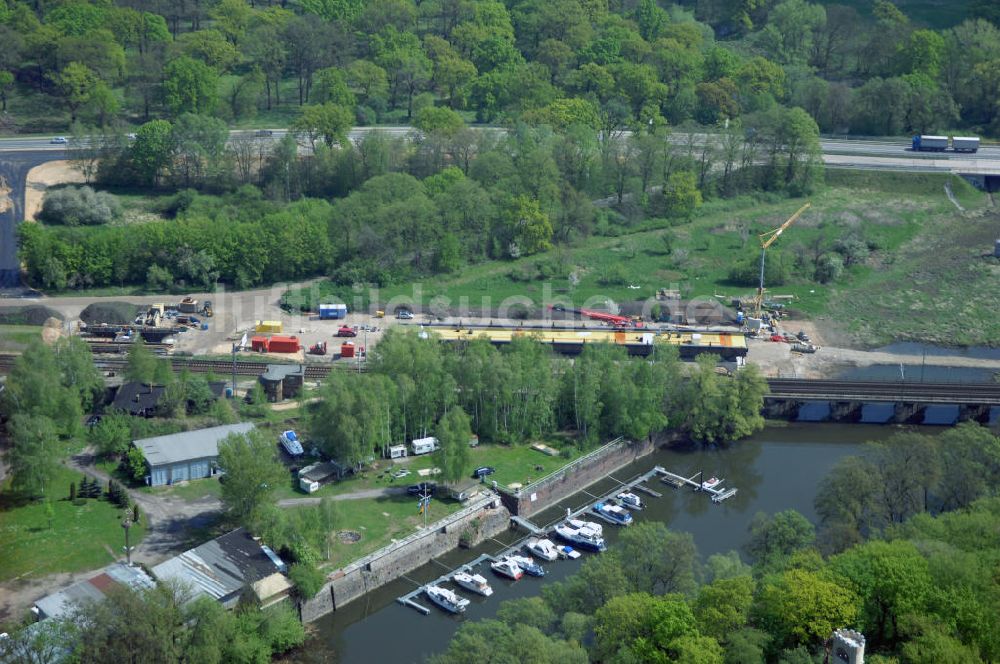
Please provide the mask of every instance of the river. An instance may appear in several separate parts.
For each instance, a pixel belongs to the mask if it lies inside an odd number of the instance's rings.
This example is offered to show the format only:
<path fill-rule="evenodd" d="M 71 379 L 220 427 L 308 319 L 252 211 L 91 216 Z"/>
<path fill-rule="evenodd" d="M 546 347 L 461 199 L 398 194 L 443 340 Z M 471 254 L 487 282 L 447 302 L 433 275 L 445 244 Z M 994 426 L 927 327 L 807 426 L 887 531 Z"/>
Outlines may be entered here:
<path fill-rule="evenodd" d="M 863 442 L 887 437 L 894 431 L 893 427 L 852 424 L 817 424 L 793 423 L 768 427 L 755 436 L 728 447 L 659 450 L 614 474 L 624 482 L 658 465 L 687 477 L 703 470 L 706 477 L 714 475 L 725 479 L 725 486 L 738 488 L 738 495 L 722 504 L 714 505 L 706 494 L 674 489 L 653 479 L 648 486 L 664 494 L 661 499 L 643 495 L 647 508 L 636 515 L 636 521 L 659 520 L 674 530 L 692 533 L 702 557 L 739 548 L 745 540 L 750 519 L 759 511 L 770 513 L 793 508 L 815 521 L 813 502 L 818 483 L 840 458 L 856 453 Z M 304 664 L 334 661 L 343 664 L 379 662 L 421 662 L 429 655 L 443 650 L 462 621 L 493 617 L 502 600 L 536 595 L 541 584 L 559 580 L 574 572 L 589 553 L 580 560 L 547 563 L 545 579 L 524 578 L 514 583 L 499 579 L 488 568 L 480 569 L 494 587 L 494 595 L 487 599 L 463 592 L 472 602 L 464 616 L 450 616 L 434 608 L 425 616 L 394 601 L 415 587 L 410 581 L 400 580 L 388 585 L 314 623 L 315 635 L 290 660 Z M 445 565 L 454 568 L 484 553 L 498 553 L 502 548 L 498 542 L 489 542 L 471 550 L 456 550 L 439 559 Z M 578 508 L 594 499 L 580 492 L 556 507 L 531 518 L 541 525 L 558 518 L 566 507 Z M 432 581 L 447 570 L 433 562 L 406 576 L 420 583 Z M 614 482 L 607 480 L 587 489 L 596 495 L 612 490 Z M 617 538 L 616 527 L 605 523 L 605 536 L 612 550 Z M 511 544 L 525 535 L 509 530 L 499 537 Z"/>

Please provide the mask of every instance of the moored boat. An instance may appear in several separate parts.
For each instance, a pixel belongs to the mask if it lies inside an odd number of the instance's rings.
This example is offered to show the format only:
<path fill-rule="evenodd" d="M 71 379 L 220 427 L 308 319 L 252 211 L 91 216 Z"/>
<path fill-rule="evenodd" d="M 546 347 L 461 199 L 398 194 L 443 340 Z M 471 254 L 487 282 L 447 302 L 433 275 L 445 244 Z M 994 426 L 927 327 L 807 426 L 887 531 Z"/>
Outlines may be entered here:
<path fill-rule="evenodd" d="M 593 512 L 609 521 L 618 525 L 625 526 L 631 525 L 633 520 L 632 516 L 627 510 L 620 506 L 602 502 L 593 506 Z"/>
<path fill-rule="evenodd" d="M 525 545 L 525 549 L 530 553 L 537 556 L 542 559 L 548 561 L 554 561 L 559 557 L 559 553 L 554 543 L 548 539 L 530 539 Z"/>
<path fill-rule="evenodd" d="M 630 509 L 641 510 L 644 506 L 640 497 L 632 492 L 622 492 L 617 495 L 616 498 L 622 506 Z"/>
<path fill-rule="evenodd" d="M 556 534 L 562 539 L 575 546 L 588 551 L 600 552 L 606 550 L 606 544 L 601 534 L 594 530 L 588 527 L 578 527 L 573 524 L 572 520 L 560 524 L 555 527 Z"/>
<path fill-rule="evenodd" d="M 580 529 L 589 529 L 601 537 L 603 534 L 603 527 L 600 523 L 578 519 L 569 519 L 566 523 L 575 528 Z"/>
<path fill-rule="evenodd" d="M 522 569 L 513 561 L 507 558 L 502 558 L 491 563 L 491 569 L 499 575 L 507 577 L 516 580 L 520 579 L 523 575 Z"/>
<path fill-rule="evenodd" d="M 453 575 L 452 580 L 458 585 L 468 590 L 487 597 L 491 596 L 493 592 L 485 577 L 479 574 L 473 574 L 463 571 L 459 571 Z"/>
<path fill-rule="evenodd" d="M 463 613 L 468 605 L 470 604 L 470 600 L 461 597 L 451 590 L 434 585 L 431 585 L 424 588 L 425 593 L 429 599 L 443 609 L 452 613 Z"/>
<path fill-rule="evenodd" d="M 521 568 L 526 573 L 532 576 L 541 577 L 545 575 L 544 569 L 539 565 L 534 562 L 533 558 L 516 554 L 513 554 L 508 557 Z"/>
<path fill-rule="evenodd" d="M 704 490 L 717 488 L 721 484 L 723 480 L 714 476 L 706 480 L 701 483 L 701 488 Z"/>

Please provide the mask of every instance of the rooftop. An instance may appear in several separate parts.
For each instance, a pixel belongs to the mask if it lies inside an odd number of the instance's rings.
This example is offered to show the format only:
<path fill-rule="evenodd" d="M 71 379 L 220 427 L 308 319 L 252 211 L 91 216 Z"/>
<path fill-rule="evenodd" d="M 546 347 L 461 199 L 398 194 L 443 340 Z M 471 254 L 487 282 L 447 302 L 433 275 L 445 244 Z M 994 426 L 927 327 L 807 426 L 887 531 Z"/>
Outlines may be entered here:
<path fill-rule="evenodd" d="M 299 376 L 305 378 L 304 365 L 298 364 L 268 364 L 265 371 L 261 376 L 262 380 L 273 381 L 281 381 L 290 376 Z"/>
<path fill-rule="evenodd" d="M 72 612 L 78 604 L 88 601 L 99 601 L 103 599 L 107 591 L 115 585 L 130 588 L 152 588 L 155 582 L 139 567 L 130 567 L 123 563 L 119 562 L 108 566 L 92 577 L 49 595 L 36 602 L 35 606 L 38 610 L 39 619 L 62 617 Z"/>
<path fill-rule="evenodd" d="M 134 441 L 134 445 L 143 451 L 145 457 L 150 466 L 156 466 L 194 459 L 218 456 L 218 443 L 229 435 L 235 433 L 247 433 L 254 429 L 253 423 L 239 423 L 208 428 L 149 438 Z"/>
<path fill-rule="evenodd" d="M 252 587 L 262 601 L 274 595 L 287 591 L 290 587 L 288 580 L 279 574 L 286 568 L 284 562 L 272 551 L 258 542 L 242 527 L 227 534 L 189 550 L 154 567 L 152 572 L 161 582 L 168 579 L 179 581 L 189 587 L 192 592 L 191 599 L 201 594 L 226 602 L 238 596 L 245 586 Z"/>

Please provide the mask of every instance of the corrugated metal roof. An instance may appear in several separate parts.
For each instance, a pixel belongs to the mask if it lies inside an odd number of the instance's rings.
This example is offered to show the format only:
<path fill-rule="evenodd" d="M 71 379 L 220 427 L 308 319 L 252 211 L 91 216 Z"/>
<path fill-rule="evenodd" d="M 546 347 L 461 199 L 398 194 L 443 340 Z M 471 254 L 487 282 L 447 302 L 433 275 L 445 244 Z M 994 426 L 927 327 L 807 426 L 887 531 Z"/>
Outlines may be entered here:
<path fill-rule="evenodd" d="M 161 581 L 171 579 L 187 586 L 193 597 L 204 593 L 217 600 L 237 593 L 246 585 L 250 585 L 280 571 L 285 565 L 276 554 L 265 552 L 260 544 L 241 528 L 189 550 L 154 567 L 152 572 Z"/>
<path fill-rule="evenodd" d="M 142 450 L 148 463 L 152 467 L 195 459 L 217 456 L 219 442 L 232 433 L 247 433 L 255 427 L 252 423 L 239 423 L 137 440 L 133 444 Z"/>
<path fill-rule="evenodd" d="M 136 588 L 152 588 L 155 582 L 140 568 L 130 566 L 119 562 L 106 567 L 93 577 L 79 582 L 45 597 L 35 603 L 43 618 L 59 617 L 70 613 L 78 604 L 88 601 L 99 601 L 104 598 L 106 591 L 116 583 L 125 587 Z"/>
<path fill-rule="evenodd" d="M 268 364 L 265 371 L 261 376 L 262 379 L 268 381 L 281 381 L 290 376 L 299 376 L 304 377 L 304 366 L 291 364 Z"/>

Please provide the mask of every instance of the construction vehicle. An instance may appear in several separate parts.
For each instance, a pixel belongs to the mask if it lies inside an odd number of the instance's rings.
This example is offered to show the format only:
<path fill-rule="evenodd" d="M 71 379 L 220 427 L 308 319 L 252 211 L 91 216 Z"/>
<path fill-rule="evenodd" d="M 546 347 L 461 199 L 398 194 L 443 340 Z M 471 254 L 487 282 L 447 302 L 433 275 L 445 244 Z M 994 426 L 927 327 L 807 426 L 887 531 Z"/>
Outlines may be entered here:
<path fill-rule="evenodd" d="M 765 261 L 767 249 L 779 238 L 781 234 L 797 220 L 811 205 L 811 203 L 806 203 L 779 227 L 770 231 L 760 234 L 762 250 L 761 254 L 759 286 L 754 301 L 754 318 L 761 319 L 762 311 L 764 300 L 765 286 L 764 282 L 765 278 Z"/>
<path fill-rule="evenodd" d="M 621 315 L 585 309 L 566 308 L 561 305 L 549 305 L 550 310 L 577 314 L 591 319 L 607 323 L 616 327 L 642 327 L 641 320 L 637 318 Z"/>
<path fill-rule="evenodd" d="M 357 333 L 354 329 L 346 325 L 339 328 L 336 334 L 337 337 L 356 337 Z"/>
<path fill-rule="evenodd" d="M 319 342 L 315 344 L 309 348 L 309 354 L 314 355 L 327 355 L 327 344 L 324 340 L 324 342 Z"/>
<path fill-rule="evenodd" d="M 201 312 L 204 316 L 208 317 L 212 317 L 213 313 L 212 302 L 209 300 L 205 300 L 203 304 L 202 312 Z"/>

